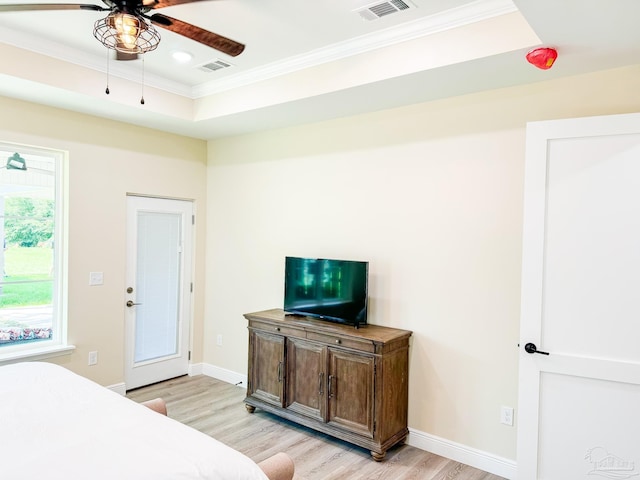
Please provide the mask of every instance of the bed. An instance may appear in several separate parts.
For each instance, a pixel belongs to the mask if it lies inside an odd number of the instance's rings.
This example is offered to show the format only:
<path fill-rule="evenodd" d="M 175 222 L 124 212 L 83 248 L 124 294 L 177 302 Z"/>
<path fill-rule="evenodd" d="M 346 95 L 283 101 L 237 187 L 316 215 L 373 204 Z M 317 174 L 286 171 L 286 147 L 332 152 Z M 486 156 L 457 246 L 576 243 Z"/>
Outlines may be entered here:
<path fill-rule="evenodd" d="M 293 464 L 285 454 L 279 454 L 259 465 L 241 453 L 196 430 L 154 411 L 164 409 L 162 401 L 151 402 L 148 408 L 57 365 L 43 362 L 25 362 L 0 367 L 0 477 L 13 480 L 55 479 L 76 480 L 147 480 L 292 480 Z"/>

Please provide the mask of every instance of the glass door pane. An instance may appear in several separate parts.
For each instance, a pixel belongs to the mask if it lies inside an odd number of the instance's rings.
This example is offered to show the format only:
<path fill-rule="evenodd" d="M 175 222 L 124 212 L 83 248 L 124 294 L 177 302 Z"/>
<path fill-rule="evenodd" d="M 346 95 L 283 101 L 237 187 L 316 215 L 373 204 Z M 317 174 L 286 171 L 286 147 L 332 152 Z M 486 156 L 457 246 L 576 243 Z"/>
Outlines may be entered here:
<path fill-rule="evenodd" d="M 177 354 L 179 338 L 179 284 L 181 253 L 180 248 L 181 214 L 139 211 L 138 216 L 137 270 L 136 287 L 137 295 L 134 362 L 137 363 L 149 361 Z"/>

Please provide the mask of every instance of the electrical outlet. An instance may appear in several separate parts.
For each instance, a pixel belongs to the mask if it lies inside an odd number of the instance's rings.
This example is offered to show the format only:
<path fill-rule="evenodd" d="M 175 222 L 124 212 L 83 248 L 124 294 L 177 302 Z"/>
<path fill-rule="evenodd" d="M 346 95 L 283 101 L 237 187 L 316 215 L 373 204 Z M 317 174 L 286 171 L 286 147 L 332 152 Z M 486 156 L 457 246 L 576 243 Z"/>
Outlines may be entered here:
<path fill-rule="evenodd" d="M 96 365 L 98 362 L 98 352 L 96 351 L 90 351 L 88 357 L 88 365 L 91 366 Z"/>
<path fill-rule="evenodd" d="M 218 334 L 217 337 L 216 342 L 218 346 L 222 346 L 223 344 L 223 336 L 220 334 Z"/>
<path fill-rule="evenodd" d="M 509 426 L 513 426 L 514 420 L 514 409 L 511 407 L 502 406 L 501 409 L 500 417 L 500 421 L 501 423 Z"/>
<path fill-rule="evenodd" d="M 92 286 L 103 285 L 103 272 L 90 272 L 89 277 L 89 285 Z"/>

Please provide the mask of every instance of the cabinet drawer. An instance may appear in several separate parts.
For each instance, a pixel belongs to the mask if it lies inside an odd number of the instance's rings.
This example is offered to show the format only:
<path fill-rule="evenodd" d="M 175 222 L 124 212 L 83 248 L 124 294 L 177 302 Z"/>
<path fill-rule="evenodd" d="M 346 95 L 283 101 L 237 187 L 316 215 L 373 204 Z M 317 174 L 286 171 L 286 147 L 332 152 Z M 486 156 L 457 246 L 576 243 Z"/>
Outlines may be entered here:
<path fill-rule="evenodd" d="M 304 330 L 297 328 L 285 325 L 274 325 L 273 323 L 256 321 L 252 321 L 249 323 L 249 327 L 271 333 L 304 338 Z"/>
<path fill-rule="evenodd" d="M 313 340 L 327 344 L 331 346 L 336 346 L 348 348 L 370 353 L 375 353 L 375 346 L 371 340 L 364 339 L 348 338 L 327 334 L 312 332 L 307 332 L 307 339 Z"/>

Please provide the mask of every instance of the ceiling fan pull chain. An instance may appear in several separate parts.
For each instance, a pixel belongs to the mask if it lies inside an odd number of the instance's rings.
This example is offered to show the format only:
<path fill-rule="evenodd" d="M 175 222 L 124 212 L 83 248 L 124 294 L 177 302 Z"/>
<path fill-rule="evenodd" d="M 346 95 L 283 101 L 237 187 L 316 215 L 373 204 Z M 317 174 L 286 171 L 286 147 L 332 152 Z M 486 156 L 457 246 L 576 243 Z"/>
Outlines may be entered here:
<path fill-rule="evenodd" d="M 145 104 L 144 97 L 144 66 L 145 68 L 144 53 L 142 56 L 142 86 L 141 90 L 142 90 L 140 103 L 143 105 Z"/>
<path fill-rule="evenodd" d="M 109 95 L 110 91 L 109 90 L 109 64 L 110 50 L 107 49 L 107 78 L 105 94 Z"/>

